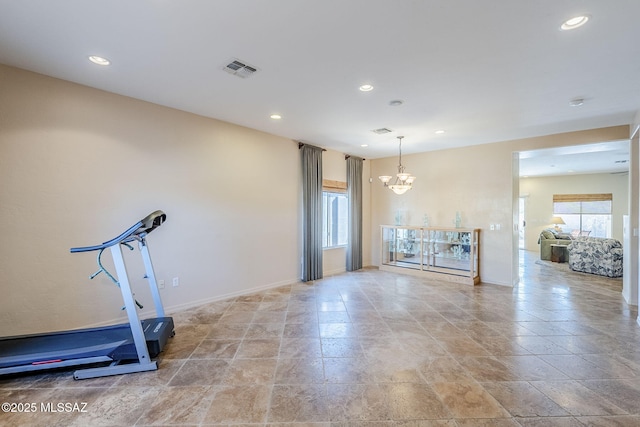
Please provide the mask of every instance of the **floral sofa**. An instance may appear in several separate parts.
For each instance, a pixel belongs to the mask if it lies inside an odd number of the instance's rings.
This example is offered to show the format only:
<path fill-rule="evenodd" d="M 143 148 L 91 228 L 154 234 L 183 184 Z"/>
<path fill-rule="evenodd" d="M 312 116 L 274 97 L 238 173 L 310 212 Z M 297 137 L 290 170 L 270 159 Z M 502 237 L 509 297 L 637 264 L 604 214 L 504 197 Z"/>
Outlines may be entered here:
<path fill-rule="evenodd" d="M 572 242 L 572 238 L 569 234 L 558 232 L 553 229 L 544 229 L 541 233 L 538 242 L 540 245 L 540 259 L 549 261 L 551 258 L 551 244 L 555 244 L 568 245 Z"/>
<path fill-rule="evenodd" d="M 621 277 L 623 274 L 623 249 L 621 244 L 617 239 L 580 236 L 574 239 L 568 246 L 569 260 L 570 270 L 595 274 L 610 277 Z"/>

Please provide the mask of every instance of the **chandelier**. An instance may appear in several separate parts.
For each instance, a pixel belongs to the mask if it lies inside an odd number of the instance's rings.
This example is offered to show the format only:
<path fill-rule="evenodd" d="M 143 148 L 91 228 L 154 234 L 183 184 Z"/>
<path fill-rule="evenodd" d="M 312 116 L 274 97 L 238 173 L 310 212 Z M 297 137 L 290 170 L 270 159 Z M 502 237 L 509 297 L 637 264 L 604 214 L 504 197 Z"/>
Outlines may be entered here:
<path fill-rule="evenodd" d="M 379 179 L 383 182 L 384 186 L 390 189 L 395 193 L 399 195 L 403 194 L 412 188 L 412 183 L 417 178 L 413 176 L 405 171 L 405 167 L 401 164 L 401 145 L 403 136 L 398 136 L 399 142 L 399 157 L 398 172 L 395 179 L 393 183 L 390 183 L 393 176 L 379 176 Z"/>

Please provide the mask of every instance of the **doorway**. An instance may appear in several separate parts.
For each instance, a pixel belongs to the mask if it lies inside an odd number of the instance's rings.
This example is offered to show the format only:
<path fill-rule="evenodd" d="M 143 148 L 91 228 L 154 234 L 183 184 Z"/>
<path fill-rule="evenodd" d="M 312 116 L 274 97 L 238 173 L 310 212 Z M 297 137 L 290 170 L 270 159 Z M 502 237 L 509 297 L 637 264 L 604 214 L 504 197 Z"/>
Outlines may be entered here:
<path fill-rule="evenodd" d="M 577 194 L 592 192 L 605 192 L 610 190 L 601 187 L 585 189 L 580 186 L 584 183 L 576 178 L 574 183 L 569 178 L 565 183 L 552 181 L 555 177 L 598 174 L 603 174 L 603 177 L 624 176 L 632 175 L 629 181 L 629 191 L 624 194 L 617 194 L 617 200 L 627 199 L 628 207 L 623 213 L 638 205 L 638 191 L 630 184 L 637 182 L 637 157 L 631 156 L 630 148 L 636 146 L 628 140 L 593 143 L 581 145 L 546 148 L 514 152 L 513 173 L 514 184 L 513 199 L 513 218 L 514 223 L 513 247 L 533 251 L 537 248 L 536 242 L 541 229 L 550 226 L 551 206 L 551 196 L 547 194 L 545 200 L 539 200 L 538 188 L 540 193 Z M 540 179 L 539 183 L 531 180 L 526 186 L 520 179 Z M 607 180 L 596 180 L 598 186 Z M 617 239 L 622 241 L 622 236 L 614 235 Z M 515 256 L 514 267 L 518 265 Z M 616 212 L 617 217 L 621 217 L 620 212 Z M 617 234 L 621 234 L 621 224 L 620 229 Z"/>

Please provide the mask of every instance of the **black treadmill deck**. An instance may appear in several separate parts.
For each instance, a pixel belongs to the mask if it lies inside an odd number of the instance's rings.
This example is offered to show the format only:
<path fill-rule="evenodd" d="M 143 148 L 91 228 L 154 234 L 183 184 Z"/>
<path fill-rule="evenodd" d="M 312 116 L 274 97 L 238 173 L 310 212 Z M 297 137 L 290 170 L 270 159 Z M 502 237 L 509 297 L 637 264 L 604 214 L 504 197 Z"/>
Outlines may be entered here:
<path fill-rule="evenodd" d="M 43 369 L 49 364 L 64 361 L 72 362 L 75 358 L 82 364 L 81 360 L 96 357 L 106 357 L 114 361 L 134 360 L 138 358 L 129 323 L 111 326 L 38 334 L 0 338 L 0 376 L 4 373 L 1 369 L 19 366 L 30 365 L 34 368 L 38 365 L 42 365 Z M 164 347 L 169 337 L 174 336 L 174 326 L 172 317 L 163 317 L 143 320 L 142 324 L 150 357 L 157 357 Z"/>

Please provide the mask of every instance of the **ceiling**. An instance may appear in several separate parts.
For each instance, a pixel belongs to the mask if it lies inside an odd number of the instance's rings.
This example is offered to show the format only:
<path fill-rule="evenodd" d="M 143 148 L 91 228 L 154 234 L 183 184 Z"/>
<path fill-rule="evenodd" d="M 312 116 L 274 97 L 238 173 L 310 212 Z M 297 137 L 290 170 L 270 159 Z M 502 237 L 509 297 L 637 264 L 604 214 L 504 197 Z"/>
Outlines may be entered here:
<path fill-rule="evenodd" d="M 0 62 L 95 88 L 210 117 L 366 158 L 397 156 L 397 136 L 403 135 L 403 153 L 413 153 L 631 123 L 640 105 L 640 0 L 616 0 L 614 4 L 600 0 L 548 0 L 544 1 L 478 0 L 306 0 L 114 0 L 97 2 L 82 0 L 0 0 Z M 222 70 L 235 58 L 258 70 L 244 79 Z M 570 32 L 558 29 L 563 21 L 581 13 L 592 16 L 587 24 Z M 110 59 L 110 66 L 96 66 L 86 59 L 94 54 Z M 583 106 L 570 107 L 569 100 L 583 98 Z M 380 135 L 371 131 L 386 127 L 393 132 Z M 375 88 L 365 93 L 358 88 L 367 83 Z M 269 117 L 276 113 L 283 117 L 278 121 Z M 403 102 L 398 106 L 389 105 L 395 99 Z"/>
<path fill-rule="evenodd" d="M 629 140 L 623 140 L 572 146 L 551 148 L 520 152 L 519 172 L 521 177 L 556 176 L 600 173 L 621 174 L 628 174 L 629 168 Z"/>

